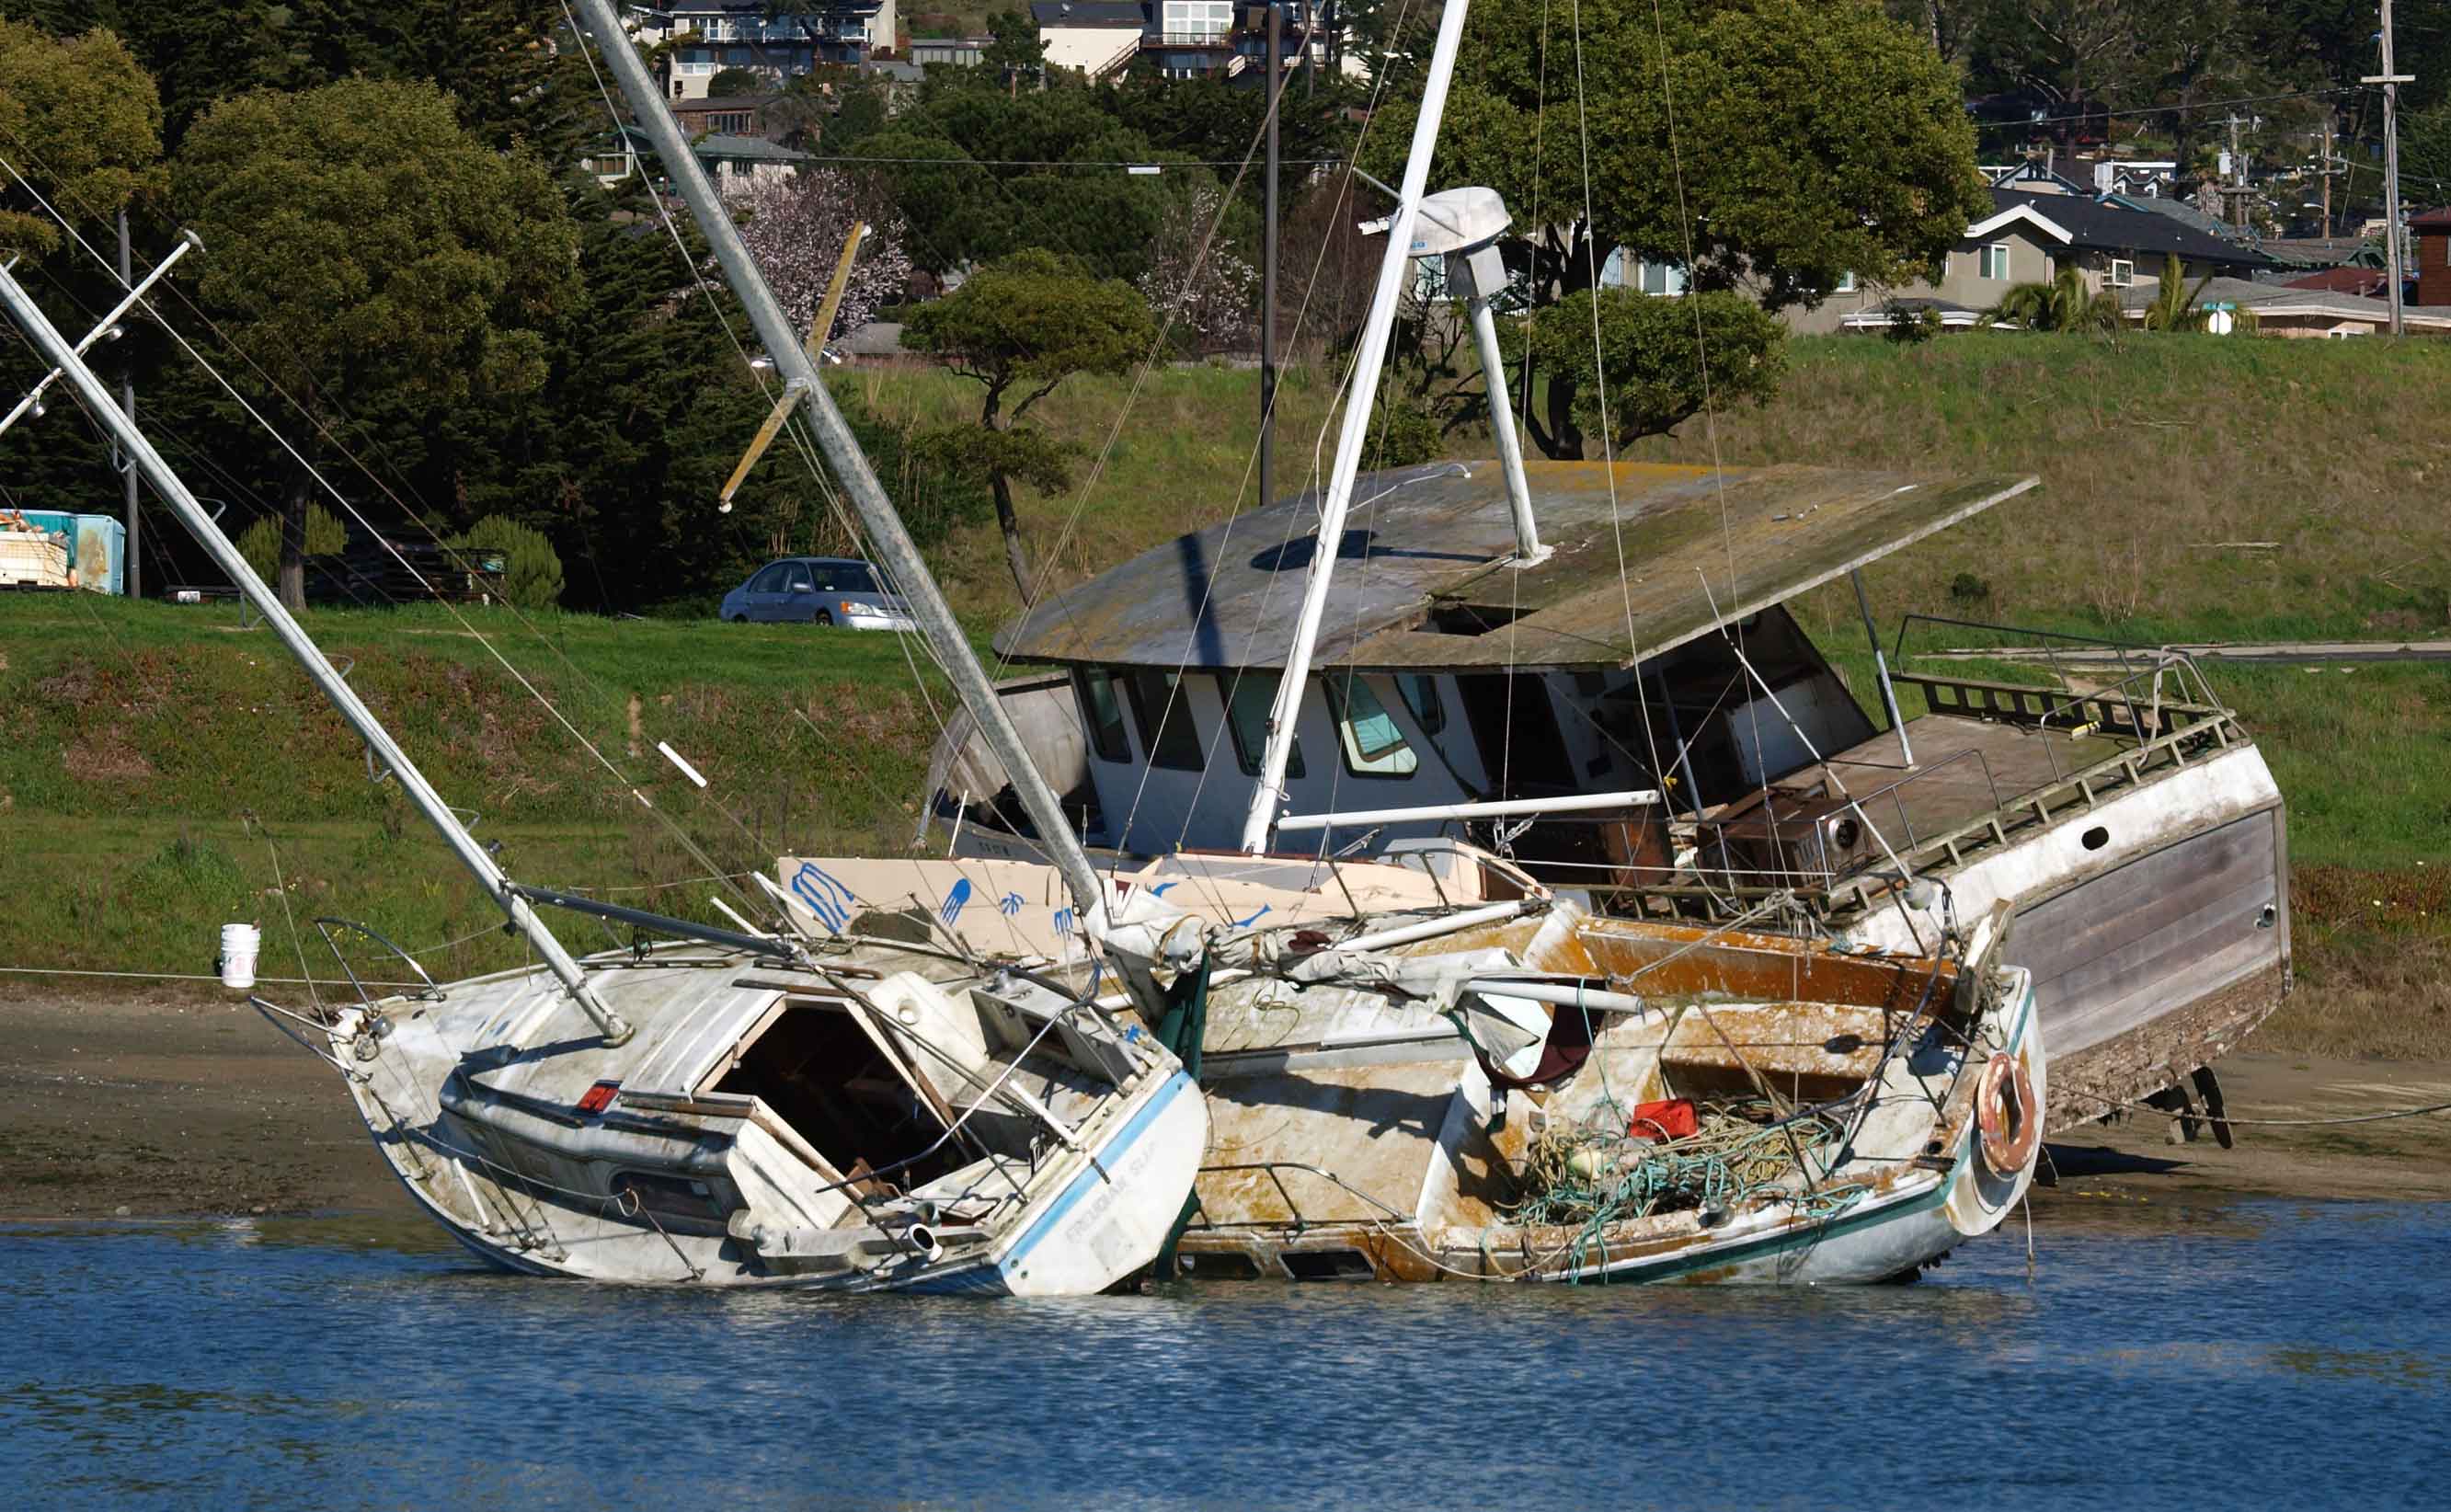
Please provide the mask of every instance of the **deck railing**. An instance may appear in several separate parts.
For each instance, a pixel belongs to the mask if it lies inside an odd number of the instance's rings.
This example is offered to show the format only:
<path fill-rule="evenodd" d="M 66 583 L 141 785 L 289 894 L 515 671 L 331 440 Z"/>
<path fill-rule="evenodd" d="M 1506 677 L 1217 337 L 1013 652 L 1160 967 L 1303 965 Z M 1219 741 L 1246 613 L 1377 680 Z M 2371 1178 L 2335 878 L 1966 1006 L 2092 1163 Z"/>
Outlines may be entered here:
<path fill-rule="evenodd" d="M 2169 650 L 1923 616 L 1909 620 L 2080 644 L 2097 654 L 2089 665 L 2069 667 L 2058 688 L 1893 669 L 1894 684 L 1922 690 L 1931 713 L 2023 726 L 2073 737 L 2037 740 L 2050 766 L 2047 779 L 2007 783 L 1975 746 L 1869 786 L 1852 779 L 1856 772 L 1897 770 L 1841 757 L 1821 764 L 1838 777 L 1805 804 L 1765 793 L 1759 805 L 1734 816 L 1666 819 L 1667 857 L 1642 858 L 1646 816 L 1543 818 L 1532 827 L 1492 826 L 1465 836 L 1509 854 L 1550 885 L 1590 889 L 1637 912 L 1729 916 L 1785 891 L 1822 913 L 1874 906 L 1907 876 L 1959 866 L 2062 815 L 2071 805 L 2092 806 L 2209 754 L 2250 742 L 2236 715 L 2219 702 L 2193 658 Z M 1981 811 L 1934 825 L 1929 810 L 1919 826 L 1910 806 L 1921 784 L 1972 788 L 1990 801 Z M 2097 658 L 2106 649 L 2118 653 L 2106 668 Z"/>

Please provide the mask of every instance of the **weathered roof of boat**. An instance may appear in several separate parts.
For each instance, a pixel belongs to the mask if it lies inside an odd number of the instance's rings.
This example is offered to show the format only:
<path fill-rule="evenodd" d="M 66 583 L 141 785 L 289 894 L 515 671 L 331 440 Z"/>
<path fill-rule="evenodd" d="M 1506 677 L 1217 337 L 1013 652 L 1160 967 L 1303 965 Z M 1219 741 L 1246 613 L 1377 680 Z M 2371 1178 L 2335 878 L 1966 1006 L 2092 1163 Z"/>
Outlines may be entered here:
<path fill-rule="evenodd" d="M 1941 478 L 1783 465 L 1728 469 L 1634 462 L 1526 462 L 1536 521 L 1553 555 L 1532 569 L 1510 568 L 1514 536 L 1500 466 L 1494 462 L 1445 462 L 1363 476 L 1356 489 L 1314 663 L 1368 669 L 1621 665 L 1665 651 L 1877 559 L 2035 485 L 2033 477 Z M 997 638 L 997 650 L 1015 659 L 1220 669 L 1283 666 L 1316 538 L 1317 497 L 1306 493 L 1167 543 L 1046 601 Z"/>

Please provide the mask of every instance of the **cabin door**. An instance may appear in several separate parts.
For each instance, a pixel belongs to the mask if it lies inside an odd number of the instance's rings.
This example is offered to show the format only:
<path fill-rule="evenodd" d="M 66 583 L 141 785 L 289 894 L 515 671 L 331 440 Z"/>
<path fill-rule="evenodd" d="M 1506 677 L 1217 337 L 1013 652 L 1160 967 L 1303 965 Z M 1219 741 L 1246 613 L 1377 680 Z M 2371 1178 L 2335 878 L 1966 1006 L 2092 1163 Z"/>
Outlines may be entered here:
<path fill-rule="evenodd" d="M 1491 798 L 1547 795 L 1576 791 L 1575 774 L 1542 677 L 1534 673 L 1460 675 L 1457 679 L 1460 699 L 1487 776 Z"/>

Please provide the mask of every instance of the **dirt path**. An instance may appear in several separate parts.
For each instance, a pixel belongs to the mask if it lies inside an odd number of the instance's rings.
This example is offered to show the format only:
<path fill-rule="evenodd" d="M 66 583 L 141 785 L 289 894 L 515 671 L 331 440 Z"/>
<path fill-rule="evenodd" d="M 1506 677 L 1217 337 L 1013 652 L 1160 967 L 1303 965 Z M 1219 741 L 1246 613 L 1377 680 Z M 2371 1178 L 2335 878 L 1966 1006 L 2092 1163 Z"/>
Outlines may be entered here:
<path fill-rule="evenodd" d="M 206 988 L 66 994 L 46 981 L 0 977 L 0 1221 L 253 1212 L 393 1211 L 402 1200 L 333 1073 L 276 1032 L 251 1010 Z M 2146 1115 L 2072 1132 L 2049 1149 L 2060 1182 L 2036 1195 L 2037 1222 L 2068 1221 L 2161 1203 L 2198 1204 L 2238 1194 L 2305 1198 L 2451 1199 L 2451 1115 L 2324 1129 L 2239 1129 L 2236 1149 L 2223 1151 L 2206 1131 L 2192 1145 L 2167 1144 L 2167 1118 Z M 2354 1062 L 2246 1053 L 2221 1065 L 2229 1110 L 2240 1117 L 2320 1117 L 2451 1100 L 2451 1063 Z"/>
<path fill-rule="evenodd" d="M 397 1184 L 378 1158 L 335 1073 L 273 1031 L 254 1011 L 207 989 L 63 995 L 51 987 L 0 978 L 0 1220 L 379 1209 L 400 1201 Z"/>

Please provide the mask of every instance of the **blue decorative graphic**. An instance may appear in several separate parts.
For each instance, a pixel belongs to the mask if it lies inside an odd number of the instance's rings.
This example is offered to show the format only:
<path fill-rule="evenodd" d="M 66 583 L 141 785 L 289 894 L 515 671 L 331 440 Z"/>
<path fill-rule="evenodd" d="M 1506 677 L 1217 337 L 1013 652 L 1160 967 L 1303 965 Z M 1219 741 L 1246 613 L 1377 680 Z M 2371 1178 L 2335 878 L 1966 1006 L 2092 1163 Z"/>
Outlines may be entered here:
<path fill-rule="evenodd" d="M 1257 912 L 1245 918 L 1238 921 L 1234 921 L 1234 928 L 1248 928 L 1264 915 L 1271 911 L 1272 906 L 1264 904 Z"/>
<path fill-rule="evenodd" d="M 1179 884 L 1179 879 L 1157 885 L 1149 890 L 1152 896 L 1158 896 L 1162 897 L 1167 891 Z"/>
<path fill-rule="evenodd" d="M 790 890 L 799 897 L 831 932 L 839 933 L 846 928 L 859 900 L 847 886 L 812 863 L 804 862 L 793 878 Z"/>
<path fill-rule="evenodd" d="M 954 924 L 972 893 L 971 883 L 966 878 L 958 878 L 938 910 L 940 921 L 949 927 Z"/>
<path fill-rule="evenodd" d="M 999 912 L 1009 917 L 1017 915 L 1025 906 L 1025 899 L 1016 893 L 1007 893 L 998 902 Z"/>
<path fill-rule="evenodd" d="M 1055 932 L 1059 939 L 1069 942 L 1073 936 L 1076 927 L 1076 913 L 1073 908 L 1069 907 L 1058 910 L 1054 914 L 1052 921 Z"/>

